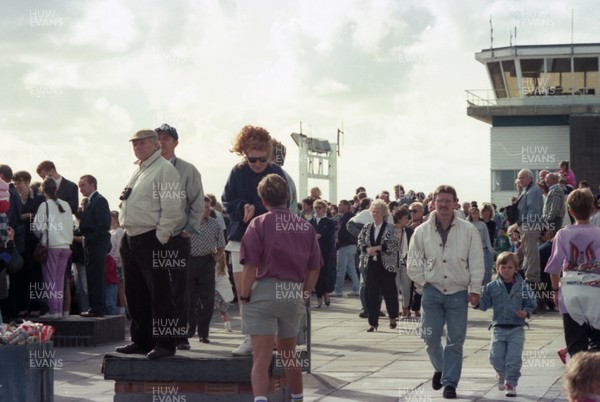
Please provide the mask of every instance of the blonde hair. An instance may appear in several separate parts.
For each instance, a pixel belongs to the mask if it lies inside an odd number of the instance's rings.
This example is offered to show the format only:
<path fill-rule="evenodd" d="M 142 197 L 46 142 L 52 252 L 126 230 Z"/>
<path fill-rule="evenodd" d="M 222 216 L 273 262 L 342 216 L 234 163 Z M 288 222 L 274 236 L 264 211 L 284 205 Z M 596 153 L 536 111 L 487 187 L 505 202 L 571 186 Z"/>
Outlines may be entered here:
<path fill-rule="evenodd" d="M 385 219 L 389 213 L 389 209 L 386 203 L 381 199 L 376 199 L 376 200 L 372 202 L 369 208 L 369 211 L 372 211 L 376 209 L 380 209 L 384 216 Z"/>
<path fill-rule="evenodd" d="M 498 273 L 500 265 L 511 264 L 515 267 L 515 275 L 517 275 L 517 271 L 519 270 L 520 264 L 518 256 L 514 253 L 506 251 L 501 253 L 497 256 L 496 263 L 496 270 Z"/>
<path fill-rule="evenodd" d="M 590 395 L 600 393 L 600 381 L 597 374 L 600 373 L 600 352 L 581 351 L 573 355 L 568 363 L 563 376 L 563 381 L 564 387 L 568 395 L 570 401 L 577 400 L 586 400 Z"/>
<path fill-rule="evenodd" d="M 315 208 L 317 206 L 321 206 L 326 210 L 328 206 L 326 202 L 324 200 L 320 199 L 315 199 L 313 203 L 313 208 Z"/>
<path fill-rule="evenodd" d="M 589 219 L 592 213 L 592 207 L 594 203 L 594 197 L 590 190 L 586 188 L 582 189 L 575 189 L 568 195 L 567 200 L 567 205 L 569 210 L 575 219 L 582 220 Z"/>
<path fill-rule="evenodd" d="M 225 260 L 225 254 L 224 252 L 220 252 L 215 255 L 216 265 L 216 272 L 217 276 L 226 276 L 227 274 L 227 268 Z"/>

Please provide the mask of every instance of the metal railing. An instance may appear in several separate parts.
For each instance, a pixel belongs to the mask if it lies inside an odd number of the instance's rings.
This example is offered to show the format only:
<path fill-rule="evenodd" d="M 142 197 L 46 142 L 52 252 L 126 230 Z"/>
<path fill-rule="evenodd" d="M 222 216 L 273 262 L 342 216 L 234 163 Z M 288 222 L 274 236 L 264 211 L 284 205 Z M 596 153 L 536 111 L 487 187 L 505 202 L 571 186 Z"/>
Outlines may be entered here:
<path fill-rule="evenodd" d="M 593 92 L 583 91 L 577 91 L 573 93 L 568 93 L 550 92 L 543 94 L 526 94 L 526 96 L 497 98 L 495 89 L 481 89 L 479 90 L 466 90 L 468 107 L 475 107 L 506 106 L 550 106 L 571 105 L 594 104 L 600 104 L 600 97 Z"/>

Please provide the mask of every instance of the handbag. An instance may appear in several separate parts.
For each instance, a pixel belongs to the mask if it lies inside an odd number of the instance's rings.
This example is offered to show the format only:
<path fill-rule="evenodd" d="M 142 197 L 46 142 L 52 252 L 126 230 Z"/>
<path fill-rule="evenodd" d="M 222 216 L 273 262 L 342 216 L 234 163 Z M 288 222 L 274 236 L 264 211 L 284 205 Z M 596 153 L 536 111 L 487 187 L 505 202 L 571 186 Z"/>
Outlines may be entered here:
<path fill-rule="evenodd" d="M 35 260 L 42 264 L 47 262 L 48 254 L 49 237 L 48 228 L 48 204 L 49 203 L 45 202 L 46 206 L 46 242 L 45 246 L 41 244 L 41 242 L 37 244 L 33 254 Z"/>

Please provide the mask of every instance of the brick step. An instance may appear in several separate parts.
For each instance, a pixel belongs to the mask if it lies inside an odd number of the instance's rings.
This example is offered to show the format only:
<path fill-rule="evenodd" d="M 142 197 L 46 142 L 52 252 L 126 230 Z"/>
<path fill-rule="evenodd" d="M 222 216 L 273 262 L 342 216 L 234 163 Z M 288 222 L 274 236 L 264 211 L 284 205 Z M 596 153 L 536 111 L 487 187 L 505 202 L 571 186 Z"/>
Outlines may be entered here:
<path fill-rule="evenodd" d="M 125 316 L 108 316 L 97 318 L 83 318 L 79 316 L 69 316 L 61 319 L 54 319 L 36 318 L 35 322 L 51 325 L 56 329 L 52 339 L 55 347 L 89 347 L 112 342 L 125 341 Z"/>

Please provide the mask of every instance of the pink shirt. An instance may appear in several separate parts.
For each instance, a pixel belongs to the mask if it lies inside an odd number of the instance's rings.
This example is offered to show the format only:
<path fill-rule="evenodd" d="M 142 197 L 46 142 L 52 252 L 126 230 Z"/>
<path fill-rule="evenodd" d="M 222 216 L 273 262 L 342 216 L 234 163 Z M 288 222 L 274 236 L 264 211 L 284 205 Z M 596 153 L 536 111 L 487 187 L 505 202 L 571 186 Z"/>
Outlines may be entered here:
<path fill-rule="evenodd" d="M 254 218 L 250 223 L 241 241 L 240 258 L 240 263 L 252 265 L 257 267 L 257 279 L 266 278 L 274 278 L 299 282 L 303 282 L 309 270 L 319 270 L 322 264 L 320 249 L 316 237 L 316 231 L 310 223 L 284 208 L 274 208 L 269 212 Z"/>
<path fill-rule="evenodd" d="M 600 229 L 594 225 L 590 224 L 583 225 L 570 225 L 558 231 L 552 245 L 552 250 L 550 258 L 544 271 L 551 274 L 559 274 L 563 271 L 572 271 L 581 270 L 590 271 L 600 275 Z M 559 290 L 559 309 L 561 314 L 567 313 L 563 300 L 561 292 Z"/>

